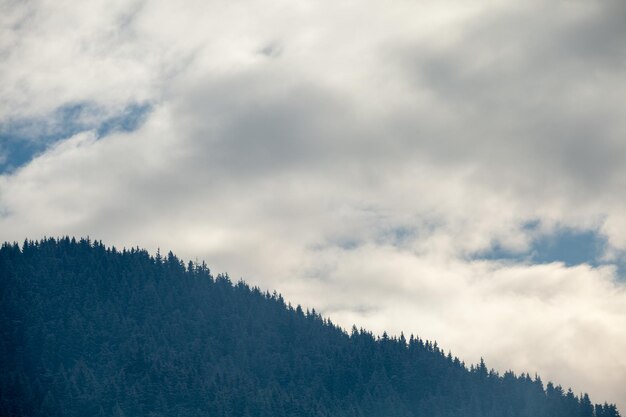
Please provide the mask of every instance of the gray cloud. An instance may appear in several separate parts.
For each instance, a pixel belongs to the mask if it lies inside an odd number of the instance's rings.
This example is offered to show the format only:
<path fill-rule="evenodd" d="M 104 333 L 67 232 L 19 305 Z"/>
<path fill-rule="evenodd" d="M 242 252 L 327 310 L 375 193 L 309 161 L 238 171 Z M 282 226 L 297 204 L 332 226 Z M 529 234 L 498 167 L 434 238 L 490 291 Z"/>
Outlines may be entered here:
<path fill-rule="evenodd" d="M 4 39 L 0 69 L 0 122 L 38 117 L 71 102 L 90 102 L 113 114 L 134 102 L 154 103 L 144 122 L 133 131 L 112 131 L 96 141 L 98 127 L 92 125 L 62 141 L 14 173 L 0 176 L 0 239 L 11 240 L 61 234 L 90 235 L 111 244 L 173 250 L 189 259 L 205 259 L 214 269 L 284 293 L 287 299 L 320 309 L 341 325 L 420 333 L 472 362 L 484 356 L 493 367 L 531 372 L 592 393 L 597 401 L 623 401 L 626 370 L 624 324 L 626 296 L 613 268 L 474 259 L 473 255 L 497 246 L 523 253 L 535 237 L 562 228 L 599 231 L 608 238 L 607 260 L 626 249 L 624 183 L 624 62 L 619 42 L 625 29 L 619 22 L 624 10 L 617 2 L 600 5 L 528 2 L 512 3 L 489 9 L 452 2 L 388 3 L 368 1 L 357 9 L 345 3 L 295 5 L 242 3 L 207 6 L 202 2 L 187 1 L 183 7 L 157 2 L 99 2 L 67 12 L 60 5 L 7 4 L 11 16 L 2 21 Z"/>

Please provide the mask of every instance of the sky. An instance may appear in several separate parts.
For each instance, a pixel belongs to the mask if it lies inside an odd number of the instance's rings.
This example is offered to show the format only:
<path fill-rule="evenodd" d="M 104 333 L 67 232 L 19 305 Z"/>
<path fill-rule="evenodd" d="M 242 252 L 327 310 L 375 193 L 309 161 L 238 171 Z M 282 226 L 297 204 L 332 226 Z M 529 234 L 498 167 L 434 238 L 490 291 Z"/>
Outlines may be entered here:
<path fill-rule="evenodd" d="M 287 301 L 316 309 L 337 324 L 431 339 L 470 364 L 481 359 L 497 370 L 535 373 L 579 392 L 589 392 L 595 402 L 613 401 L 626 411 L 626 114 L 626 4 L 617 0 L 597 2 L 570 1 L 334 0 L 197 1 L 133 0 L 0 0 L 0 241 L 20 241 L 48 236 L 89 236 L 110 245 L 172 251 L 186 260 L 206 261 L 214 273 L 228 272 L 231 278 L 281 292 Z"/>

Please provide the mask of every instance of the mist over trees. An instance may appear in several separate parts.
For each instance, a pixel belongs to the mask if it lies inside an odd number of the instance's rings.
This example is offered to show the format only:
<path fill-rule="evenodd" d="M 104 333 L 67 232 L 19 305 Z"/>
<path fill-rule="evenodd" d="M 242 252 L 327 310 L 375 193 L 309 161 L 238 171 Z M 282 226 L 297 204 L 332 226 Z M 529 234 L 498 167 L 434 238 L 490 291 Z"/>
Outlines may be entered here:
<path fill-rule="evenodd" d="M 0 257 L 0 416 L 171 416 L 262 417 L 266 416 L 507 417 L 616 417 L 620 415 L 614 404 L 593 404 L 587 394 L 577 394 L 532 375 L 490 371 L 484 362 L 468 366 L 432 342 L 416 337 L 376 337 L 366 330 L 353 328 L 348 333 L 317 313 L 287 304 L 280 295 L 232 282 L 227 275 L 212 276 L 206 264 L 184 263 L 172 254 L 151 256 L 140 248 L 118 250 L 104 246 L 100 241 L 66 238 L 2 244 Z"/>

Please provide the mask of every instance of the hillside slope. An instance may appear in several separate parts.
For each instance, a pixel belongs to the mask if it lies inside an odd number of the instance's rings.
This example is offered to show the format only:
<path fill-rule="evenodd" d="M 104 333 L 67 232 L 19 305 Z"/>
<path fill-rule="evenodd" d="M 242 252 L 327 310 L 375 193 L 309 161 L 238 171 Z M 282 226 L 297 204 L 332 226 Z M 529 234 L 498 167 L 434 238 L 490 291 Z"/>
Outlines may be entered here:
<path fill-rule="evenodd" d="M 587 395 L 579 396 L 527 375 L 499 374 L 488 370 L 483 362 L 468 369 L 461 361 L 445 353 L 435 344 L 416 338 L 375 338 L 371 333 L 353 328 L 350 334 L 315 313 L 286 305 L 281 295 L 265 293 L 242 282 L 233 285 L 227 276 L 212 277 L 206 265 L 184 264 L 173 255 L 151 257 L 145 250 L 135 249 L 119 251 L 96 242 L 66 238 L 3 245 L 0 251 L 0 416 L 227 416 L 299 416 L 436 417 L 441 416 L 615 417 L 620 415 L 613 405 L 592 405 Z"/>

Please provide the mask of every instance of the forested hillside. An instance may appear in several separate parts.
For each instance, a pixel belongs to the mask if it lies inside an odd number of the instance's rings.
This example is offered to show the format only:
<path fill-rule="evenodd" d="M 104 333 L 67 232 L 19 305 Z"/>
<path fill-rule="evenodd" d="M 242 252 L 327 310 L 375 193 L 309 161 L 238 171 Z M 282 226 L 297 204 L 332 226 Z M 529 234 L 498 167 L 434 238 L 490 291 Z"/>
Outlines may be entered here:
<path fill-rule="evenodd" d="M 294 416 L 435 417 L 442 416 L 475 417 L 614 417 L 620 415 L 613 405 L 593 405 L 587 395 L 578 395 L 532 376 L 490 372 L 484 363 L 468 367 L 432 343 L 416 337 L 405 338 L 375 337 L 369 332 L 354 328 L 348 333 L 315 312 L 288 305 L 280 295 L 265 292 L 241 282 L 233 284 L 226 275 L 212 276 L 206 265 L 185 264 L 173 255 L 151 257 L 145 250 L 108 248 L 99 242 L 66 238 L 3 245 L 0 251 L 0 416 L 209 416 L 213 417 L 260 416 Z"/>

